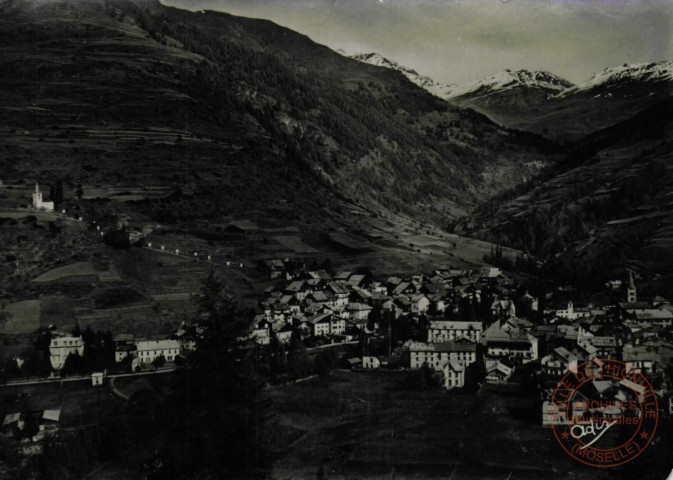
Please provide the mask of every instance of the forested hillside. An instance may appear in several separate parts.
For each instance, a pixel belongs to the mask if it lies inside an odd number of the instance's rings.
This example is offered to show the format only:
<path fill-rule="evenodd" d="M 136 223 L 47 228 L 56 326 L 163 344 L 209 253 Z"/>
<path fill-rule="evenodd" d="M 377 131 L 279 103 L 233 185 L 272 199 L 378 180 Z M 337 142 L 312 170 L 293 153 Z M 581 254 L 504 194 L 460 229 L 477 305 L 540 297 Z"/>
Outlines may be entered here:
<path fill-rule="evenodd" d="M 142 207 L 159 220 L 177 222 L 195 214 L 209 219 L 252 207 L 268 212 L 282 201 L 314 211 L 344 196 L 373 209 L 391 209 L 441 221 L 530 176 L 550 160 L 554 145 L 534 136 L 504 130 L 477 113 L 452 107 L 412 84 L 398 72 L 357 62 L 316 44 L 304 36 L 267 21 L 240 18 L 213 12 L 193 13 L 166 7 L 152 1 L 125 2 L 119 1 L 39 2 L 16 0 L 0 5 L 0 63 L 5 74 L 0 89 L 5 120 L 0 132 L 3 141 L 4 177 L 64 178 L 69 185 L 123 183 L 132 174 L 137 181 L 174 186 L 181 194 Z"/>
<path fill-rule="evenodd" d="M 457 231 L 472 233 L 486 239 L 499 239 L 508 245 L 525 250 L 542 259 L 547 260 L 550 271 L 558 277 L 581 284 L 603 281 L 607 275 L 627 264 L 651 273 L 670 274 L 673 255 L 672 229 L 673 219 L 671 161 L 673 157 L 673 101 L 669 99 L 637 115 L 625 122 L 595 133 L 576 144 L 565 160 L 545 170 L 534 179 L 508 192 L 500 194 L 481 207 L 476 214 L 457 226 Z"/>

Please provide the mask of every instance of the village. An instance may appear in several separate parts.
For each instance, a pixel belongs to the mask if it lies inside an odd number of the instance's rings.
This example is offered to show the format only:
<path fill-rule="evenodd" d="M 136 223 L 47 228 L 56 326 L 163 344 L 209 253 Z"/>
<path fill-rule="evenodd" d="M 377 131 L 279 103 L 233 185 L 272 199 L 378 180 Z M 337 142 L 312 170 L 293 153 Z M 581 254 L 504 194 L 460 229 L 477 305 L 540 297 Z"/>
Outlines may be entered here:
<path fill-rule="evenodd" d="M 628 269 L 626 276 L 609 281 L 602 293 L 575 305 L 579 293 L 558 285 L 533 297 L 522 280 L 494 266 L 469 269 L 446 266 L 412 276 L 396 275 L 379 279 L 368 267 L 339 271 L 326 261 L 316 269 L 308 268 L 306 262 L 297 258 L 271 258 L 258 265 L 269 283 L 250 322 L 249 335 L 239 339 L 243 348 L 255 351 L 260 371 L 266 374 L 270 385 L 290 384 L 337 370 L 347 371 L 354 375 L 385 375 L 393 373 L 421 378 L 418 387 L 477 395 L 482 389 L 534 383 L 529 393 L 538 399 L 540 426 L 551 427 L 550 397 L 561 376 L 578 365 L 594 359 L 619 359 L 644 373 L 653 384 L 664 412 L 673 415 L 671 366 L 673 361 L 673 305 L 664 297 L 640 298 L 634 273 Z M 33 378 L 32 382 L 99 378 L 169 372 L 186 364 L 190 352 L 196 349 L 203 331 L 197 319 L 184 321 L 169 334 L 135 336 L 127 331 L 93 332 L 88 324 L 68 331 L 55 327 L 41 333 L 35 344 L 41 344 L 48 364 L 41 366 L 42 378 Z M 41 440 L 59 432 L 60 409 L 48 404 L 42 411 L 7 411 L 1 427 L 4 438 L 24 438 L 22 451 L 26 456 L 38 452 Z M 3 374 L 7 385 L 21 381 L 27 359 L 14 354 Z M 35 211 L 53 211 L 53 203 L 44 201 L 38 186 L 32 198 Z M 152 248 L 134 229 L 122 229 L 131 244 Z"/>

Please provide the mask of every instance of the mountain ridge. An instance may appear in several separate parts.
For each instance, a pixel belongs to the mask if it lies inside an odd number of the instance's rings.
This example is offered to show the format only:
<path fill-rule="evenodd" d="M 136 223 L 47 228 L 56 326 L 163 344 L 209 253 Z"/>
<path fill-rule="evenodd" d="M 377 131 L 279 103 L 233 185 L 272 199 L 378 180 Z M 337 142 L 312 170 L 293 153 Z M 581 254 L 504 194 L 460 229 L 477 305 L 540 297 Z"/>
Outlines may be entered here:
<path fill-rule="evenodd" d="M 673 62 L 665 60 L 647 63 L 629 64 L 613 67 L 608 67 L 576 85 L 550 72 L 507 69 L 495 75 L 461 85 L 440 86 L 433 80 L 376 53 L 369 53 L 352 56 L 363 61 L 401 72 L 421 87 L 461 108 L 470 108 L 483 114 L 505 127 L 532 132 L 559 142 L 574 142 L 591 133 L 628 119 L 629 115 L 652 106 L 673 93 Z"/>
<path fill-rule="evenodd" d="M 452 91 L 456 88 L 456 84 L 447 84 L 438 82 L 427 76 L 421 75 L 415 70 L 404 66 L 377 53 L 359 53 L 348 57 L 367 64 L 374 65 L 399 71 L 415 84 L 440 98 L 445 99 L 449 97 Z"/>

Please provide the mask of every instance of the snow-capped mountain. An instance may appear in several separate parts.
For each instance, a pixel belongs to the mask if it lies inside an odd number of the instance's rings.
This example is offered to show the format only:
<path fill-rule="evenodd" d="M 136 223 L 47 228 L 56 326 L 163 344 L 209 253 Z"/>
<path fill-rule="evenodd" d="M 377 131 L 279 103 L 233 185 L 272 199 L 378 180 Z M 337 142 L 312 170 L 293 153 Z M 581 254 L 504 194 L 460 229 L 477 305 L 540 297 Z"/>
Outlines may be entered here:
<path fill-rule="evenodd" d="M 574 87 L 572 83 L 560 77 L 545 71 L 535 71 L 531 72 L 526 70 L 513 71 L 508 69 L 494 76 L 471 83 L 464 86 L 453 91 L 450 97 L 453 98 L 468 95 L 482 96 L 513 89 L 522 88 L 530 88 L 544 90 L 550 94 L 557 94 L 569 88 Z"/>
<path fill-rule="evenodd" d="M 610 90 L 621 89 L 628 86 L 633 87 L 634 85 L 645 86 L 650 86 L 662 82 L 669 82 L 673 81 L 673 62 L 669 61 L 659 61 L 659 62 L 636 64 L 631 65 L 627 64 L 617 67 L 607 68 L 601 72 L 594 74 L 591 78 L 575 87 L 561 93 L 564 96 L 580 92 L 590 92 L 600 90 L 604 90 L 610 93 Z"/>
<path fill-rule="evenodd" d="M 451 84 L 445 84 L 434 81 L 432 78 L 421 75 L 413 69 L 403 66 L 394 61 L 388 59 L 377 53 L 363 53 L 352 55 L 350 58 L 366 63 L 399 71 L 408 78 L 412 82 L 436 96 L 445 99 L 449 97 L 453 89 L 455 89 L 455 85 Z"/>
<path fill-rule="evenodd" d="M 560 141 L 573 140 L 631 117 L 636 113 L 650 107 L 667 98 L 673 93 L 673 61 L 667 61 L 626 65 L 609 68 L 595 74 L 586 81 L 575 85 L 568 80 L 546 71 L 505 70 L 493 76 L 460 86 L 439 83 L 377 53 L 367 53 L 350 56 L 358 61 L 399 71 L 415 84 L 458 107 L 474 109 L 506 127 L 529 131 Z"/>

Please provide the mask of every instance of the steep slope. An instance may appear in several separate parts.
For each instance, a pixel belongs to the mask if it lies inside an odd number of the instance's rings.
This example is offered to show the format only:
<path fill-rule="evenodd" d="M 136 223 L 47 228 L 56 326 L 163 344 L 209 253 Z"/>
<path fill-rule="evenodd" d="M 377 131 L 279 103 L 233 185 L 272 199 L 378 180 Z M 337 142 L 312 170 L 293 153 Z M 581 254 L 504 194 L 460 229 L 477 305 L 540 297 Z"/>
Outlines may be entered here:
<path fill-rule="evenodd" d="M 281 200 L 298 209 L 344 195 L 373 209 L 386 208 L 437 219 L 474 204 L 534 173 L 547 159 L 537 147 L 550 147 L 536 138 L 501 129 L 482 116 L 453 108 L 412 84 L 398 72 L 345 58 L 303 36 L 267 21 L 243 18 L 212 12 L 194 13 L 166 7 L 151 1 L 123 2 L 86 1 L 14 1 L 2 4 L 0 14 L 2 80 L 0 96 L 3 112 L 4 177 L 49 179 L 59 174 L 72 183 L 96 184 L 126 181 L 131 174 L 136 181 L 166 184 L 199 194 L 207 208 L 192 209 L 187 201 L 148 206 L 149 213 L 178 220 L 197 214 L 204 218 L 256 209 L 276 209 Z"/>
<path fill-rule="evenodd" d="M 398 71 L 407 77 L 410 81 L 438 97 L 446 100 L 457 87 L 453 84 L 446 84 L 438 82 L 427 76 L 421 75 L 411 68 L 405 67 L 394 61 L 388 59 L 377 53 L 361 53 L 349 57 L 361 62 L 386 68 Z"/>
<path fill-rule="evenodd" d="M 501 239 L 507 244 L 523 249 L 547 260 L 550 271 L 562 278 L 578 283 L 601 282 L 613 271 L 626 264 L 645 272 L 670 276 L 673 269 L 673 140 L 673 99 L 669 98 L 624 122 L 595 133 L 578 142 L 566 160 L 548 169 L 533 181 L 507 194 L 500 195 L 479 209 L 477 213 L 459 226 L 457 231 L 475 234 L 485 239 Z"/>
<path fill-rule="evenodd" d="M 495 82 L 492 78 L 460 91 L 456 91 L 450 101 L 457 105 L 473 108 L 506 126 L 538 133 L 552 139 L 569 142 L 577 140 L 588 134 L 626 120 L 636 113 L 660 102 L 673 94 L 673 63 L 668 60 L 646 64 L 625 65 L 606 69 L 580 84 L 574 86 L 566 82 L 544 82 L 540 88 L 517 88 L 518 82 L 512 83 L 515 87 L 503 85 L 504 81 Z M 496 84 L 495 88 L 489 87 L 492 83 Z"/>

